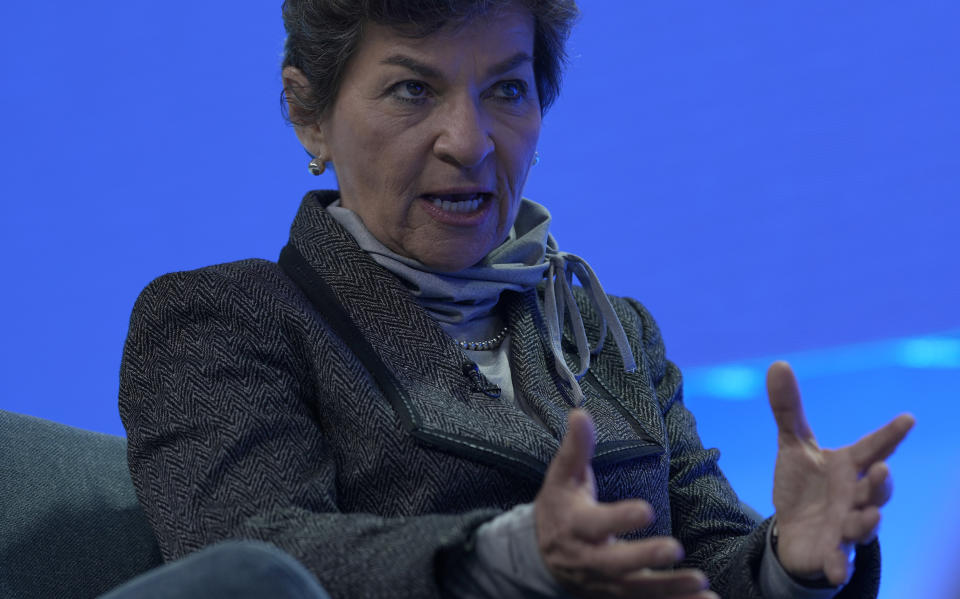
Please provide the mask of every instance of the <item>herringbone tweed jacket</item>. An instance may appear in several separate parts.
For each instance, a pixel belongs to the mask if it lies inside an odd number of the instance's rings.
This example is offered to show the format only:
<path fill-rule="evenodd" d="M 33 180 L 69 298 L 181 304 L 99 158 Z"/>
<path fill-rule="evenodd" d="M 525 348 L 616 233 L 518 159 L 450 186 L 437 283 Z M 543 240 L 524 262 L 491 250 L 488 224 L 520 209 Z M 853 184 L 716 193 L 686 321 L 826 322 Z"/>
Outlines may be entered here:
<path fill-rule="evenodd" d="M 121 367 L 120 412 L 128 434 L 129 462 L 135 488 L 167 561 L 222 539 L 236 537 L 266 540 L 289 552 L 311 570 L 333 597 L 439 597 L 438 577 L 450 558 L 470 549 L 471 532 L 480 524 L 515 505 L 532 501 L 564 434 L 568 405 L 563 384 L 548 357 L 539 293 L 505 293 L 502 302 L 511 336 L 510 361 L 518 392 L 532 405 L 546 429 L 512 404 L 484 394 L 464 354 L 394 276 L 373 262 L 324 208 L 337 193 L 310 192 L 301 204 L 280 262 L 252 259 L 160 276 L 145 288 L 134 306 Z M 613 339 L 608 341 L 583 381 L 587 408 L 597 427 L 597 450 L 593 464 L 601 500 L 641 497 L 655 506 L 657 522 L 637 535 L 674 535 L 686 548 L 685 565 L 703 568 L 718 594 L 733 599 L 761 597 L 755 582 L 768 522 L 758 527 L 741 512 L 738 500 L 717 466 L 718 452 L 701 448 L 693 418 L 682 402 L 680 371 L 667 360 L 655 322 L 637 301 L 611 298 L 640 365 L 634 373 L 624 373 Z M 875 546 L 858 551 L 856 575 L 840 597 L 873 598 L 879 582 L 879 552 Z M 599 319 L 581 300 L 588 333 L 596 340 Z"/>

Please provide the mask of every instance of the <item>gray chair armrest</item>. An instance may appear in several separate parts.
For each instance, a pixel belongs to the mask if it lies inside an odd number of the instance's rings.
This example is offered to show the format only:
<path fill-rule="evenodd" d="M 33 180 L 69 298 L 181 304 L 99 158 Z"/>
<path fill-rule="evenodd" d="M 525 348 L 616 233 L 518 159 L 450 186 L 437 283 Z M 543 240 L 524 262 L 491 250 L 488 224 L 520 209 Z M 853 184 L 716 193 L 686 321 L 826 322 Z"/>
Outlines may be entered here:
<path fill-rule="evenodd" d="M 15 599 L 30 597 L 93 598 L 162 562 L 155 538 L 139 506 L 127 469 L 125 438 L 87 431 L 40 419 L 0 410 L 0 597 Z"/>

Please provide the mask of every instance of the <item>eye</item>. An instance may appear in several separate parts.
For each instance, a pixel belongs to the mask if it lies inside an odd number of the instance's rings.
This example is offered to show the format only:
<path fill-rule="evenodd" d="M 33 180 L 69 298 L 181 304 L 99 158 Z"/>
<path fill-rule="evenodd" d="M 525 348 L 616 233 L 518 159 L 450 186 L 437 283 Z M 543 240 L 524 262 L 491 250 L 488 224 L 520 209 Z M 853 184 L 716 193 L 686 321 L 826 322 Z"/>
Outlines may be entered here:
<path fill-rule="evenodd" d="M 397 99 L 404 102 L 419 104 L 427 99 L 429 90 L 427 85 L 423 81 L 410 80 L 402 81 L 393 86 L 391 90 L 392 95 Z"/>
<path fill-rule="evenodd" d="M 509 102 L 517 102 L 527 97 L 527 83 L 521 80 L 500 81 L 496 86 L 495 93 L 498 100 Z"/>

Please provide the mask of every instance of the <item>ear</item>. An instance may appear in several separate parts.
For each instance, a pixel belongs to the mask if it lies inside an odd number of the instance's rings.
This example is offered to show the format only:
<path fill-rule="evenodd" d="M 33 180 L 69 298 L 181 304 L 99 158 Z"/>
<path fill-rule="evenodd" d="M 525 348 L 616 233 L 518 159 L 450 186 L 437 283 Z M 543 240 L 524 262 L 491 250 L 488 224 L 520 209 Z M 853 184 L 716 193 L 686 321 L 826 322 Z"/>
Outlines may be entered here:
<path fill-rule="evenodd" d="M 295 132 L 300 142 L 309 153 L 314 156 L 322 156 L 328 163 L 332 158 L 324 138 L 320 122 L 316 120 L 309 120 L 300 100 L 310 97 L 310 85 L 305 75 L 297 67 L 287 66 L 282 70 L 282 80 L 284 92 L 291 121 L 294 125 Z"/>

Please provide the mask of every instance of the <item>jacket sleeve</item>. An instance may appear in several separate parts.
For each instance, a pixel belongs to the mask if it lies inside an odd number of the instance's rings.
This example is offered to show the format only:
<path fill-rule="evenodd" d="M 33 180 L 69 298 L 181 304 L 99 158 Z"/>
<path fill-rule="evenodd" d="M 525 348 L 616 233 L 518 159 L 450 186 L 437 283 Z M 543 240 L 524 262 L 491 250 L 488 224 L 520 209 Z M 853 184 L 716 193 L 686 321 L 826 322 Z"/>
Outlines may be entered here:
<path fill-rule="evenodd" d="M 335 470 L 316 410 L 315 394 L 323 392 L 309 374 L 310 350 L 283 310 L 271 304 L 269 286 L 247 272 L 228 274 L 213 267 L 160 277 L 145 288 L 134 306 L 121 365 L 119 407 L 128 436 L 128 462 L 138 496 L 167 562 L 226 538 L 248 538 L 270 542 L 292 555 L 312 571 L 332 597 L 438 597 L 438 577 L 446 551 L 464 546 L 474 529 L 500 512 L 487 510 L 459 514 L 392 517 L 338 511 Z"/>
<path fill-rule="evenodd" d="M 657 325 L 649 313 L 639 302 L 629 300 L 639 316 L 642 330 L 643 354 L 663 413 L 670 456 L 670 487 L 669 491 L 673 534 L 685 547 L 686 557 L 683 565 L 702 569 L 711 583 L 711 588 L 722 596 L 746 599 L 762 597 L 758 582 L 761 562 L 766 544 L 766 535 L 772 519 L 767 519 L 757 527 L 743 513 L 737 496 L 719 468 L 719 451 L 702 447 L 694 417 L 684 404 L 681 373 L 677 367 L 665 357 L 665 349 Z M 880 569 L 879 545 L 875 542 L 857 549 L 853 577 L 837 595 L 835 599 L 871 599 L 876 597 L 879 585 Z"/>

